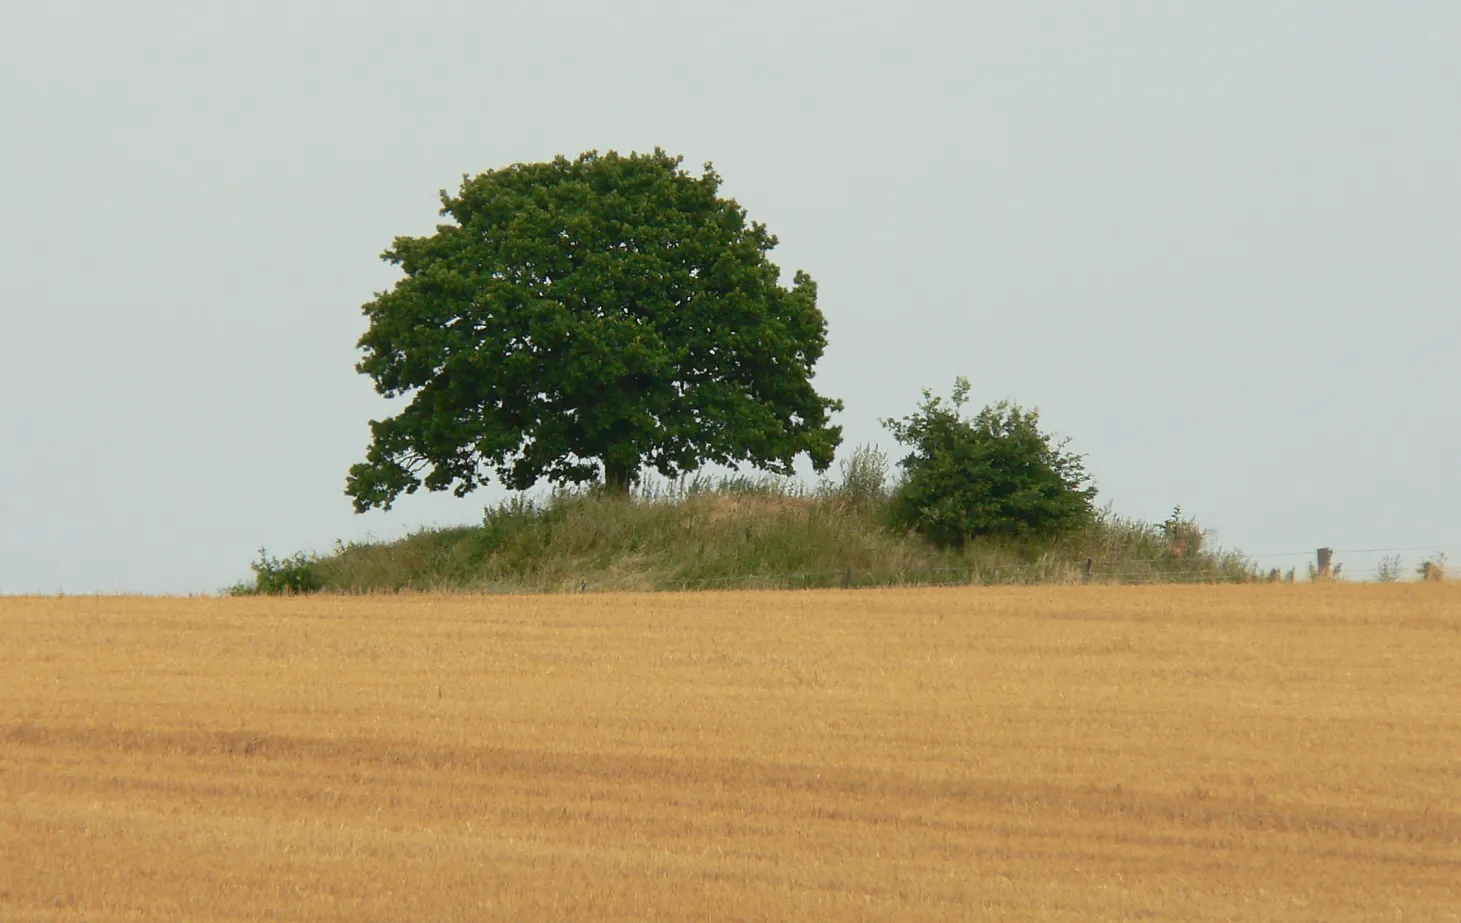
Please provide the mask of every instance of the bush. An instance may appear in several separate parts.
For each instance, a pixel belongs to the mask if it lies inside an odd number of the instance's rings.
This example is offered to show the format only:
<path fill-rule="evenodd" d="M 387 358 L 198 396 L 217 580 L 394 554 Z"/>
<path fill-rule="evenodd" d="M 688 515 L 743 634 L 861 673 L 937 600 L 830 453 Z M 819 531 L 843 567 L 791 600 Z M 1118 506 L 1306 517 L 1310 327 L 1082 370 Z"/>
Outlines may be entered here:
<path fill-rule="evenodd" d="M 1424 582 L 1443 582 L 1446 578 L 1446 555 L 1442 553 L 1436 555 L 1422 563 L 1417 569 L 1417 573 Z"/>
<path fill-rule="evenodd" d="M 1381 558 L 1376 570 L 1376 582 L 1386 583 L 1397 582 L 1401 578 L 1402 563 L 1401 558 L 1397 555 L 1389 557 Z"/>
<path fill-rule="evenodd" d="M 255 583 L 251 594 L 262 595 L 293 595 L 316 592 L 324 588 L 324 582 L 315 560 L 302 552 L 283 559 L 268 556 L 265 549 L 261 548 L 259 559 L 250 565 L 255 575 Z"/>
<path fill-rule="evenodd" d="M 1017 542 L 1046 539 L 1075 531 L 1092 522 L 1095 490 L 1089 483 L 1082 456 L 1070 453 L 1040 430 L 1038 412 L 1005 401 L 986 407 L 970 420 L 962 416 L 970 387 L 967 378 L 959 377 L 949 403 L 925 390 L 918 412 L 901 420 L 884 420 L 884 424 L 911 453 L 900 462 L 906 477 L 892 501 L 895 521 L 922 534 L 939 545 L 958 548 L 974 537 Z"/>

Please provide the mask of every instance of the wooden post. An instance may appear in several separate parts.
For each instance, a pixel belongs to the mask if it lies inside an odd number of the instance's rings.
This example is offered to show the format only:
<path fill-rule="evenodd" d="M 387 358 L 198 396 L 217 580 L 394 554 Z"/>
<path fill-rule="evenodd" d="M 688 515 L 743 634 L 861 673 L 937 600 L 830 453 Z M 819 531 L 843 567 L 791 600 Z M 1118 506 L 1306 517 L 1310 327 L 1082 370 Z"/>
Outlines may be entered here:
<path fill-rule="evenodd" d="M 1093 566 L 1093 558 L 1088 557 L 1085 563 L 1083 574 L 1083 583 L 1087 584 L 1091 581 Z"/>
<path fill-rule="evenodd" d="M 843 589 L 850 589 L 853 581 L 853 570 L 851 566 L 848 566 L 845 571 L 843 585 Z"/>
<path fill-rule="evenodd" d="M 1317 577 L 1322 580 L 1329 579 L 1332 575 L 1332 569 L 1333 549 L 1325 547 L 1317 549 Z"/>

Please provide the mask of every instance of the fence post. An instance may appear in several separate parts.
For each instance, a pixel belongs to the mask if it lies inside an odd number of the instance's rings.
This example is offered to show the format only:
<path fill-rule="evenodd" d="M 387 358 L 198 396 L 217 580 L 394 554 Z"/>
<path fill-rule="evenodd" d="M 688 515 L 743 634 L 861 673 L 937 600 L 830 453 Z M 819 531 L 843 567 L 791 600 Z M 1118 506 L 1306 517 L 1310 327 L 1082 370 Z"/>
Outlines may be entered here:
<path fill-rule="evenodd" d="M 848 566 L 845 571 L 843 583 L 843 589 L 850 589 L 853 581 L 853 570 L 851 566 Z"/>
<path fill-rule="evenodd" d="M 1332 575 L 1332 569 L 1333 549 L 1325 547 L 1317 549 L 1317 575 L 1318 579 L 1329 579 Z"/>
<path fill-rule="evenodd" d="M 1088 557 L 1085 563 L 1083 574 L 1083 583 L 1089 584 L 1092 576 L 1093 558 Z"/>

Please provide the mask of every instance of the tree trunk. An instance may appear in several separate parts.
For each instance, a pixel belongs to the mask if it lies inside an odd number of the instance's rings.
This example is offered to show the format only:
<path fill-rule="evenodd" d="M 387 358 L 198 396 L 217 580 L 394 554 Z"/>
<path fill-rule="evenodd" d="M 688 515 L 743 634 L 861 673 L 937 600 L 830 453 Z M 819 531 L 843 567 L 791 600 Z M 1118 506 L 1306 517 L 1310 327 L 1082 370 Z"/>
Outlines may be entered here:
<path fill-rule="evenodd" d="M 614 495 L 627 496 L 638 469 L 604 459 L 604 482 L 607 492 Z"/>

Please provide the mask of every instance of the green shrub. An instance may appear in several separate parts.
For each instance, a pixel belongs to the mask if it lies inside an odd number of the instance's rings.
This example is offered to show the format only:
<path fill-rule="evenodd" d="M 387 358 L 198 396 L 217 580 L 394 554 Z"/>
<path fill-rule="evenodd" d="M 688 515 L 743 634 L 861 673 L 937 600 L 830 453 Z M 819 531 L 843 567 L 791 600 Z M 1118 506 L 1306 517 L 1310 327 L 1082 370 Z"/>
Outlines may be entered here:
<path fill-rule="evenodd" d="M 1383 583 L 1397 582 L 1401 579 L 1402 561 L 1399 555 L 1381 558 L 1376 570 L 1376 581 Z"/>
<path fill-rule="evenodd" d="M 255 575 L 254 595 L 292 595 L 316 592 L 324 588 L 324 583 L 316 560 L 302 552 L 283 559 L 268 556 L 265 549 L 261 547 L 259 559 L 250 565 Z"/>
<path fill-rule="evenodd" d="M 1424 582 L 1443 582 L 1446 578 L 1446 557 L 1445 553 L 1440 553 L 1421 563 L 1417 570 L 1417 574 Z"/>
<path fill-rule="evenodd" d="M 883 421 L 899 443 L 912 449 L 900 463 L 906 477 L 892 501 L 895 520 L 942 546 L 958 548 L 975 537 L 1017 542 L 1046 539 L 1078 530 L 1092 521 L 1094 490 L 1085 471 L 1082 456 L 1067 452 L 1039 427 L 1038 412 L 1005 401 L 986 407 L 970 420 L 962 415 L 970 387 L 967 378 L 959 377 L 949 403 L 925 390 L 918 412 L 903 419 Z"/>

